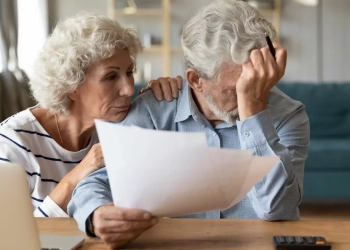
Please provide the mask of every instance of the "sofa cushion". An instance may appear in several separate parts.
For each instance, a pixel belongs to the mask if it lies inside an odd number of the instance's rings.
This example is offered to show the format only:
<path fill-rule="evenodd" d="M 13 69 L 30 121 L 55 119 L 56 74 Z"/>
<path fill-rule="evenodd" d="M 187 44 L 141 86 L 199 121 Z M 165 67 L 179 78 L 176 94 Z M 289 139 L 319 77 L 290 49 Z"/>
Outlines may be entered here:
<path fill-rule="evenodd" d="M 303 200 L 327 199 L 328 200 L 349 200 L 350 198 L 349 179 L 350 181 L 350 172 L 340 171 L 328 172 L 330 171 L 323 171 L 325 172 L 319 171 L 321 172 L 306 172 L 304 179 L 304 193 Z"/>
<path fill-rule="evenodd" d="M 308 158 L 306 162 L 305 171 L 314 171 L 319 170 L 323 171 L 327 170 L 332 171 L 342 170 L 346 170 L 350 171 L 350 140 L 340 139 L 312 139 L 310 145 L 309 150 L 309 154 Z"/>
<path fill-rule="evenodd" d="M 280 83 L 276 86 L 293 99 L 301 101 L 305 106 L 310 120 L 311 138 L 350 138 L 350 83 L 330 83 L 324 84 L 302 83 Z"/>

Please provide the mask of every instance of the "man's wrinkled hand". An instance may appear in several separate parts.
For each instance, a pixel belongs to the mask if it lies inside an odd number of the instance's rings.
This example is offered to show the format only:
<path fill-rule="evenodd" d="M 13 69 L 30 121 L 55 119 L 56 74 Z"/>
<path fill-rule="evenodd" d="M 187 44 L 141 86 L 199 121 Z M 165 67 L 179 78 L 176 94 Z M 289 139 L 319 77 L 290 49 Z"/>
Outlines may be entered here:
<path fill-rule="evenodd" d="M 274 87 L 284 74 L 286 66 L 287 56 L 287 52 L 283 47 L 276 43 L 274 45 L 276 52 L 276 61 L 273 57 L 268 47 L 268 46 L 258 49 L 253 50 L 250 55 L 250 59 L 246 64 L 242 65 L 242 72 L 240 77 L 237 82 L 236 87 L 239 115 L 241 121 L 261 112 L 267 108 L 267 101 L 270 90 Z"/>
<path fill-rule="evenodd" d="M 106 245 L 111 249 L 113 249 L 124 246 L 141 235 L 144 232 L 158 223 L 158 219 L 154 217 L 149 213 L 142 210 L 136 209 L 127 209 L 116 207 L 112 204 L 108 204 L 110 205 L 102 206 L 95 210 L 93 217 L 94 232 L 99 238 L 103 240 Z"/>

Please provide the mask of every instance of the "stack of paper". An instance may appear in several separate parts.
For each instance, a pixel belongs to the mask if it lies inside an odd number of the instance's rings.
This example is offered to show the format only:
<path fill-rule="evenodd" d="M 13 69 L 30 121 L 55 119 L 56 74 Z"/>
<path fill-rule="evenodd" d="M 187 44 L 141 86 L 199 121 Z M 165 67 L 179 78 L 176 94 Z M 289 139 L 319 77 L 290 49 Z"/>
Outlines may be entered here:
<path fill-rule="evenodd" d="M 279 159 L 278 157 L 255 157 L 248 151 L 212 148 L 207 146 L 205 133 L 159 131 L 119 125 L 96 120 L 96 126 L 103 153 L 115 206 L 142 209 L 160 217 L 169 217 L 185 215 L 209 211 L 226 209 L 241 201 L 254 185 L 260 180 L 272 169 Z"/>

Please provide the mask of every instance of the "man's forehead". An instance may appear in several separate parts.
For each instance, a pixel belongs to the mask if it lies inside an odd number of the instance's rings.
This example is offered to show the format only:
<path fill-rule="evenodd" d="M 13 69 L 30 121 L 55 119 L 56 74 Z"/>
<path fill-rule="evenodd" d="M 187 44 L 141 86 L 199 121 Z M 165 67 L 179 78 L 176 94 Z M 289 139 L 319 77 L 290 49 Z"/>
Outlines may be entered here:
<path fill-rule="evenodd" d="M 221 67 L 221 70 L 222 74 L 231 74 L 229 75 L 235 74 L 240 75 L 242 72 L 242 66 L 240 65 L 236 65 L 225 63 L 223 63 Z"/>

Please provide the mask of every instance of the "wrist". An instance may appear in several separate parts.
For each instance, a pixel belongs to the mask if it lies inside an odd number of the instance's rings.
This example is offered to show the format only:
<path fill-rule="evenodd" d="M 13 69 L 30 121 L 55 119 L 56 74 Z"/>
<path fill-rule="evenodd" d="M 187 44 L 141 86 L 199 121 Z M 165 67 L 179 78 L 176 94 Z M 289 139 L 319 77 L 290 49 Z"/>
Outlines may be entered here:
<path fill-rule="evenodd" d="M 87 219 L 86 222 L 86 234 L 90 237 L 97 237 L 97 236 L 94 231 L 93 217 L 94 213 L 93 211 Z"/>
<path fill-rule="evenodd" d="M 91 168 L 83 167 L 85 166 L 79 164 L 64 177 L 61 182 L 65 182 L 75 187 L 75 186 L 91 172 L 90 169 Z"/>
<path fill-rule="evenodd" d="M 69 188 L 73 187 L 74 190 L 75 187 L 79 182 L 78 178 L 75 177 L 74 174 L 70 174 L 70 173 L 66 175 L 60 182 L 61 183 L 67 188 Z"/>
<path fill-rule="evenodd" d="M 72 183 L 66 182 L 62 180 L 49 195 L 52 200 L 65 212 L 67 212 L 67 206 L 70 200 L 75 187 Z"/>
<path fill-rule="evenodd" d="M 238 108 L 240 120 L 243 121 L 248 118 L 253 116 L 267 109 L 267 102 L 265 101 L 258 100 L 250 97 L 240 96 L 237 97 L 238 103 Z"/>

